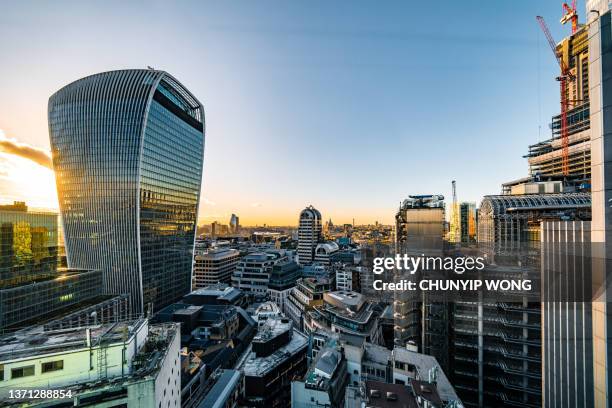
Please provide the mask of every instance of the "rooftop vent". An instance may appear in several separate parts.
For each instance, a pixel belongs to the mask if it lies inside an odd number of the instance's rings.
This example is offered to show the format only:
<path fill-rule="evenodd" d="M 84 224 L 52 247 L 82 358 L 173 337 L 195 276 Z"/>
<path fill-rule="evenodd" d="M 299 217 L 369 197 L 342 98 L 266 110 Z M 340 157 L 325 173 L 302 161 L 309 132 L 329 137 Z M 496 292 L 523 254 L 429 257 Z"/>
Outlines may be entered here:
<path fill-rule="evenodd" d="M 386 399 L 389 401 L 397 401 L 398 399 L 398 397 L 396 393 L 391 392 L 387 392 L 386 395 Z"/>

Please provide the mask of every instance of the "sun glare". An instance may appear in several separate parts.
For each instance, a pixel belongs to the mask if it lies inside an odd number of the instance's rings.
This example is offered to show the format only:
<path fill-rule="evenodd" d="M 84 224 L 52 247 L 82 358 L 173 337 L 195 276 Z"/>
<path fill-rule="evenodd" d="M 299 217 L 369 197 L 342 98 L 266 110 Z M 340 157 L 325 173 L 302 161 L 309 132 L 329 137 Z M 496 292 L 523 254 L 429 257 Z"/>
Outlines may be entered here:
<path fill-rule="evenodd" d="M 27 159 L 10 154 L 0 152 L 0 200 L 9 202 L 16 200 L 25 201 L 29 207 L 48 209 L 57 209 L 58 207 L 54 173 L 49 169 L 34 163 Z"/>

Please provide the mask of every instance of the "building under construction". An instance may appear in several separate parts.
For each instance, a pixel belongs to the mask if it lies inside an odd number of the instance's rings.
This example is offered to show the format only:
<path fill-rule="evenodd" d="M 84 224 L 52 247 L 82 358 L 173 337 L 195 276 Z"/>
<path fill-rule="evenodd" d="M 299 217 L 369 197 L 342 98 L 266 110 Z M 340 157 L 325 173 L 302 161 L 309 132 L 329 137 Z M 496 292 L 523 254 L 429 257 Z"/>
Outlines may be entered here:
<path fill-rule="evenodd" d="M 560 64 L 561 74 L 557 79 L 562 82 L 561 113 L 553 117 L 550 125 L 551 135 L 549 139 L 530 145 L 527 153 L 524 157 L 528 159 L 529 169 L 528 177 L 503 184 L 501 193 L 509 193 L 513 189 L 526 189 L 522 185 L 544 181 L 563 181 L 561 187 L 557 185 L 554 192 L 571 191 L 586 191 L 590 190 L 591 168 L 590 106 L 589 100 L 588 31 L 585 27 L 577 27 L 576 32 L 555 44 L 543 21 L 540 17 L 540 22 Z M 532 191 L 536 193 L 543 193 L 546 191 Z"/>

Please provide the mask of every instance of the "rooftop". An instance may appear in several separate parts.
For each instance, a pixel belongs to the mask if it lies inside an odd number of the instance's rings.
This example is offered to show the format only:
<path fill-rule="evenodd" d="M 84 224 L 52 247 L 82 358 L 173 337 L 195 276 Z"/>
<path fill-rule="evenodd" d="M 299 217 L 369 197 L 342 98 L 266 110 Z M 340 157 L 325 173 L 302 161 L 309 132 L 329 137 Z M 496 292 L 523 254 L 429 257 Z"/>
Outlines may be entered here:
<path fill-rule="evenodd" d="M 213 247 L 205 250 L 198 250 L 196 253 L 196 260 L 221 260 L 230 257 L 240 255 L 238 250 L 222 246 L 217 247 Z"/>
<path fill-rule="evenodd" d="M 230 301 L 234 300 L 239 297 L 243 293 L 238 289 L 223 283 L 218 283 L 216 284 L 207 286 L 207 287 L 198 289 L 193 291 L 186 296 L 194 295 L 216 297 L 220 300 L 225 300 Z"/>
<path fill-rule="evenodd" d="M 366 381 L 366 389 L 368 406 L 383 408 L 418 408 L 418 405 L 413 394 L 408 386 L 399 384 L 392 384 L 375 381 Z"/>
<path fill-rule="evenodd" d="M 436 383 L 437 393 L 442 400 L 445 401 L 460 400 L 450 382 L 439 365 L 435 357 L 417 352 L 414 352 L 402 347 L 395 347 L 393 351 L 394 356 L 397 361 L 407 362 L 415 366 L 420 378 L 424 380 L 428 379 L 429 372 L 437 366 L 436 379 Z"/>
<path fill-rule="evenodd" d="M 308 345 L 308 337 L 297 330 L 293 328 L 293 334 L 289 342 L 275 351 L 271 354 L 265 357 L 257 357 L 253 351 L 250 351 L 248 356 L 242 367 L 246 376 L 257 377 L 262 377 L 285 360 L 301 351 L 306 349 Z"/>
<path fill-rule="evenodd" d="M 198 408 L 208 408 L 225 407 L 224 403 L 237 385 L 241 377 L 241 373 L 237 370 L 226 369 L 221 371 L 220 375 L 216 379 L 215 383 L 207 393 L 203 401 L 198 406 Z"/>
<path fill-rule="evenodd" d="M 107 343 L 120 342 L 129 339 L 144 326 L 148 324 L 146 319 L 135 320 L 87 327 L 74 328 L 46 331 L 40 326 L 32 329 L 18 332 L 0 338 L 0 361 L 14 360 L 24 358 L 32 358 L 34 349 L 37 355 L 59 353 L 65 351 L 88 347 L 88 331 L 90 335 L 91 343 L 94 347 L 101 342 Z"/>

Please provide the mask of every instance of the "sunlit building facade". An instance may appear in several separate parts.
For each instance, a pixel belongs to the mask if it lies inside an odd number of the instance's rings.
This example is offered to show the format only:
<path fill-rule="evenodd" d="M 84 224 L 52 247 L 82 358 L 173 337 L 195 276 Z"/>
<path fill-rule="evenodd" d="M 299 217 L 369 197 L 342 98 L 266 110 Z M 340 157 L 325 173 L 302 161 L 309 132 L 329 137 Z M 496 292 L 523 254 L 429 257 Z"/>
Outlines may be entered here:
<path fill-rule="evenodd" d="M 64 225 L 67 261 L 70 267 L 102 270 L 104 274 L 104 293 L 128 294 L 135 313 L 152 306 L 156 310 L 171 303 L 190 291 L 195 233 L 202 174 L 204 143 L 204 113 L 202 104 L 183 86 L 167 72 L 150 69 L 134 69 L 100 73 L 80 79 L 66 86 L 50 97 L 48 110 L 50 139 L 60 207 Z"/>
<path fill-rule="evenodd" d="M 55 274 L 58 264 L 58 213 L 30 211 L 24 202 L 16 202 L 9 205 L 0 205 L 0 287 L 4 288 L 10 286 L 26 283 Z"/>

